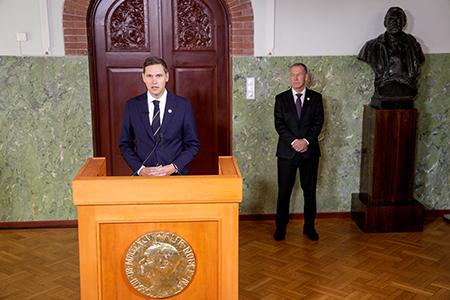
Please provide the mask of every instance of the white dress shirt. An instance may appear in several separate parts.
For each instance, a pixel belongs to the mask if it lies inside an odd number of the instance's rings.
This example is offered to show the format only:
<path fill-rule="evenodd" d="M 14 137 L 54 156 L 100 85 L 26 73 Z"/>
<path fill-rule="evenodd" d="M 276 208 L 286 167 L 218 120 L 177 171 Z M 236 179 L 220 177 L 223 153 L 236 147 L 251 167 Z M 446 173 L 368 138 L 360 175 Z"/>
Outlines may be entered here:
<path fill-rule="evenodd" d="M 154 110 L 154 106 L 153 101 L 156 100 L 160 101 L 159 105 L 160 111 L 160 124 L 162 124 L 163 120 L 166 103 L 167 95 L 167 91 L 166 88 L 163 94 L 160 98 L 161 99 L 156 99 L 152 97 L 149 91 L 147 91 L 147 98 L 148 102 L 149 114 L 150 125 L 152 125 L 153 116 Z"/>
<path fill-rule="evenodd" d="M 300 93 L 301 93 L 301 97 L 300 98 L 302 104 L 302 108 L 303 107 L 305 96 L 306 90 L 306 86 Z M 299 93 L 298 92 L 293 89 L 295 88 L 292 88 L 292 91 L 294 99 L 294 105 L 296 100 L 297 102 L 297 96 L 295 96 Z M 309 141 L 307 139 L 303 138 L 307 143 L 309 146 Z M 292 145 L 297 139 L 296 139 L 290 144 Z"/>

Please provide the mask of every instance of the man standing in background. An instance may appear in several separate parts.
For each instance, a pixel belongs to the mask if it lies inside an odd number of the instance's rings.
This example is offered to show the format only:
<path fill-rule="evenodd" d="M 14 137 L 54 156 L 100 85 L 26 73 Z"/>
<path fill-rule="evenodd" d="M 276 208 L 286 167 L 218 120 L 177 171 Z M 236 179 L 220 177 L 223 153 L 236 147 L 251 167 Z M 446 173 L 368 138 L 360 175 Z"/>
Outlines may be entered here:
<path fill-rule="evenodd" d="M 301 63 L 295 63 L 290 69 L 290 79 L 292 88 L 276 96 L 274 117 L 276 130 L 279 135 L 276 155 L 278 158 L 277 162 L 278 172 L 278 192 L 275 240 L 284 240 L 286 232 L 286 227 L 289 222 L 290 197 L 296 178 L 297 168 L 300 173 L 300 183 L 304 196 L 304 217 L 305 221 L 303 231 L 311 240 L 318 240 L 319 238 L 314 226 L 316 214 L 316 191 L 320 151 L 318 138 L 324 122 L 324 115 L 322 99 L 322 95 L 306 88 L 305 84 L 308 79 L 307 67 Z"/>

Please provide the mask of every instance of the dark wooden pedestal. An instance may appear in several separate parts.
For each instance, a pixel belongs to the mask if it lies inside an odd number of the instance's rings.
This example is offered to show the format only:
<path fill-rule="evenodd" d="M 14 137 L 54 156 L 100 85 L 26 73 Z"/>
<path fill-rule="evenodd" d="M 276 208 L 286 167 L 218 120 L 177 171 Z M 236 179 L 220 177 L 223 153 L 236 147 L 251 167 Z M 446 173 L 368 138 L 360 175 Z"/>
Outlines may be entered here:
<path fill-rule="evenodd" d="M 417 109 L 380 109 L 364 106 L 361 167 L 360 180 L 360 194 L 352 194 L 351 217 L 364 232 L 388 232 L 421 231 L 423 227 L 423 206 L 412 198 L 413 188 L 414 162 L 416 139 Z"/>
<path fill-rule="evenodd" d="M 354 193 L 356 194 L 352 194 L 352 205 L 351 218 L 365 233 L 396 232 L 415 232 L 423 230 L 424 212 L 424 206 L 414 199 L 409 204 L 375 205 L 368 205 L 367 195 Z"/>

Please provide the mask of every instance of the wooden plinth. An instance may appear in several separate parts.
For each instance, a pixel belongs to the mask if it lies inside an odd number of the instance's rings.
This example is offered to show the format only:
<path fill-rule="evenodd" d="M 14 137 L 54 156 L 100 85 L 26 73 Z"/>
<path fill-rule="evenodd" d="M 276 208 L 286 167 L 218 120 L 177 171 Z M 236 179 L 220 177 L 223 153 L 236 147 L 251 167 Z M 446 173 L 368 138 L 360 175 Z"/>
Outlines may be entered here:
<path fill-rule="evenodd" d="M 382 110 L 365 106 L 363 117 L 363 128 L 361 166 L 360 181 L 360 193 L 368 195 L 368 203 L 377 205 L 382 204 L 390 204 L 407 203 L 411 201 L 413 189 L 414 161 L 416 140 L 417 109 L 390 109 Z"/>
<path fill-rule="evenodd" d="M 418 212 L 423 212 L 423 207 L 419 208 L 420 203 L 413 199 L 413 188 L 414 162 L 416 143 L 417 109 L 380 109 L 364 106 L 360 182 L 360 193 L 352 195 L 352 219 L 366 232 L 418 231 L 418 227 L 422 228 L 423 218 L 416 222 Z M 361 215 L 363 207 L 365 213 L 363 218 Z M 414 221 L 411 225 L 403 223 Z"/>
<path fill-rule="evenodd" d="M 220 157 L 219 174 L 204 176 L 136 177 L 106 176 L 106 163 L 104 158 L 91 158 L 80 171 L 73 181 L 73 201 L 78 210 L 80 262 L 81 299 L 127 300 L 152 299 L 138 291 L 128 280 L 125 268 L 125 258 L 130 246 L 140 237 L 152 232 L 165 231 L 179 236 L 189 244 L 195 254 L 196 268 L 192 280 L 180 293 L 164 299 L 177 300 L 188 299 L 221 300 L 238 299 L 238 237 L 239 203 L 242 199 L 242 179 L 234 157 Z"/>
<path fill-rule="evenodd" d="M 367 199 L 367 195 L 359 194 L 352 194 L 351 213 L 352 220 L 366 233 L 397 232 L 418 232 L 423 230 L 424 214 L 424 206 L 414 199 L 409 204 L 385 205 L 369 205 Z"/>

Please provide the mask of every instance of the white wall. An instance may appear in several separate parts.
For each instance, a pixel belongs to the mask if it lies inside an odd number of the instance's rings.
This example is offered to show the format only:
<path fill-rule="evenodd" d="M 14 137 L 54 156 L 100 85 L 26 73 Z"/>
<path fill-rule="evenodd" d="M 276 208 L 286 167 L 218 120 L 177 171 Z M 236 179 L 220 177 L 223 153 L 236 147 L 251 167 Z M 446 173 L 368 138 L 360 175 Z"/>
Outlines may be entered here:
<path fill-rule="evenodd" d="M 408 19 L 408 24 L 404 31 L 415 36 L 421 44 L 424 53 L 450 53 L 450 0 L 356 0 L 252 0 L 254 12 L 255 32 L 255 56 L 268 56 L 271 43 L 269 39 L 271 30 L 275 30 L 274 56 L 356 55 L 367 40 L 374 38 L 385 31 L 383 20 L 388 8 L 396 5 L 404 9 Z M 270 23 L 268 16 L 272 1 L 275 1 L 275 28 L 269 28 L 268 24 Z"/>
<path fill-rule="evenodd" d="M 62 15 L 64 0 L 47 0 L 48 6 L 48 13 L 50 32 L 50 55 L 45 55 L 42 45 L 41 33 L 40 12 L 39 0 L 0 0 L 0 55 L 20 56 L 20 47 L 23 55 L 30 56 L 64 56 L 64 45 Z M 16 33 L 26 33 L 28 41 L 20 43 L 16 41 Z"/>
<path fill-rule="evenodd" d="M 269 39 L 271 31 L 275 34 L 274 42 L 273 55 L 278 56 L 348 55 L 356 55 L 367 40 L 374 38 L 386 30 L 383 25 L 383 18 L 388 8 L 392 6 L 401 6 L 405 11 L 408 18 L 408 24 L 405 31 L 414 35 L 420 42 L 425 53 L 450 53 L 450 0 L 312 0 L 251 0 L 254 11 L 255 33 L 255 56 L 267 56 L 271 47 Z M 22 54 L 30 56 L 46 56 L 42 48 L 39 9 L 39 0 L 0 0 L 0 55 L 8 55 L 17 56 L 21 55 L 16 37 L 17 32 L 26 32 L 29 41 L 21 43 Z M 64 0 L 47 0 L 49 8 L 51 51 L 50 56 L 59 56 L 64 55 L 64 46 L 62 22 L 62 15 Z M 270 3 L 274 3 L 275 11 L 274 28 L 269 26 L 269 17 L 272 12 Z"/>

